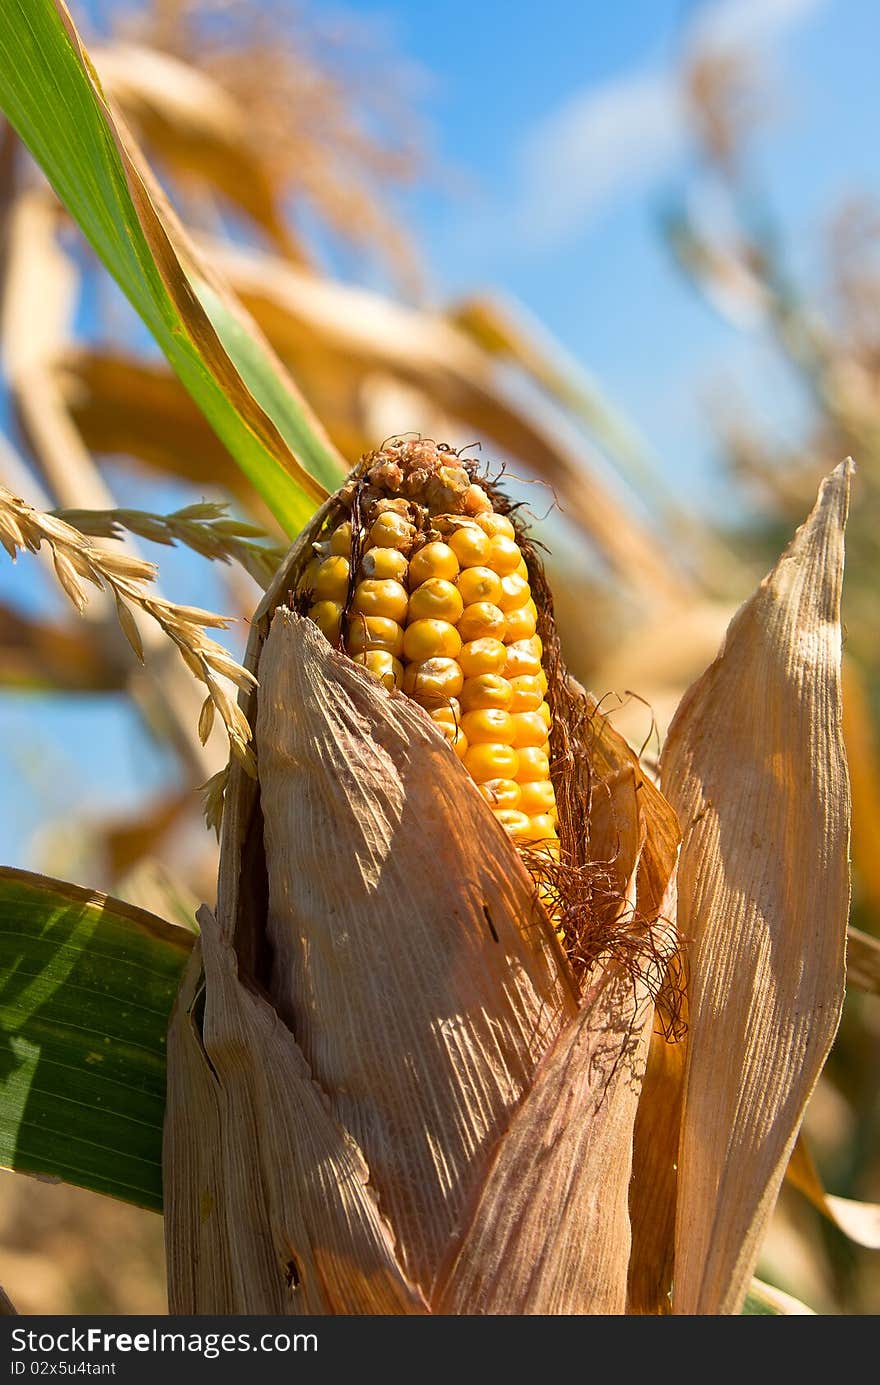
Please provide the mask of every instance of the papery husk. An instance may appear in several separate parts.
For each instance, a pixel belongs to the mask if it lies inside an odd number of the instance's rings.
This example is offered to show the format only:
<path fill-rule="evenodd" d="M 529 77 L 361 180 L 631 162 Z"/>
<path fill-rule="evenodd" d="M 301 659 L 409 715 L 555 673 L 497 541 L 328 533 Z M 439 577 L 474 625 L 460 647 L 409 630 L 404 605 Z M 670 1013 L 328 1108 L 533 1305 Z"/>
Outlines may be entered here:
<path fill-rule="evenodd" d="M 637 759 L 555 657 L 550 687 L 572 723 L 553 743 L 564 770 L 591 785 L 597 811 L 573 881 L 585 891 L 596 873 L 603 881 L 602 955 L 594 958 L 588 983 L 577 956 L 569 963 L 524 862 L 442 735 L 417 704 L 380 686 L 288 605 L 321 525 L 343 518 L 339 496 L 331 498 L 295 546 L 255 615 L 245 661 L 260 683 L 240 701 L 256 732 L 257 783 L 233 764 L 226 789 L 217 918 L 204 914 L 205 983 L 181 998 L 171 1031 L 167 1152 L 169 1268 L 174 1312 L 620 1313 L 625 1309 L 630 1233 L 627 1199 L 635 1113 L 662 969 L 676 942 L 671 919 L 663 916 L 679 848 L 675 815 L 640 770 Z M 308 1192 L 314 1136 L 332 1173 L 322 1201 Z M 255 1262 L 247 1276 L 216 1252 L 217 1237 L 236 1248 L 242 1238 Z M 305 1177 L 306 1209 L 297 1223 L 289 1199 Z M 609 920 L 615 888 L 621 945 Z M 320 1109 L 319 1131 L 296 1131 Z M 326 1260 L 347 1272 L 328 1285 Z M 199 1214 L 207 1187 L 212 1216 Z M 268 1062 L 274 1071 L 271 1092 L 262 1071 Z M 369 1306 L 372 1292 L 390 1307 Z"/>
<path fill-rule="evenodd" d="M 816 507 L 776 566 L 731 623 L 721 654 L 683 699 L 661 757 L 661 783 L 685 830 L 679 870 L 679 927 L 687 942 L 690 971 L 689 1041 L 678 1179 L 673 1306 L 676 1314 L 730 1314 L 739 1312 L 806 1104 L 838 1028 L 844 991 L 844 954 L 849 897 L 849 790 L 841 726 L 839 607 L 851 462 L 846 462 L 823 484 Z"/>
<path fill-rule="evenodd" d="M 786 1173 L 786 1180 L 801 1192 L 819 1211 L 851 1240 L 864 1247 L 875 1250 L 880 1249 L 880 1205 L 838 1196 L 827 1192 L 802 1131 L 796 1141 Z"/>

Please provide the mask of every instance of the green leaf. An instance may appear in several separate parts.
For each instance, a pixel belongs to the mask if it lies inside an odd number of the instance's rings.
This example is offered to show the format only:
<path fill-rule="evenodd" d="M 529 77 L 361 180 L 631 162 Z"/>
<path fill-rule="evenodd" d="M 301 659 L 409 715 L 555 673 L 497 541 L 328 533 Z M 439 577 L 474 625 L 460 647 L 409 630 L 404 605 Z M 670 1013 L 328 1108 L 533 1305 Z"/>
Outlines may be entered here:
<path fill-rule="evenodd" d="M 197 255 L 156 187 L 139 151 L 106 102 L 95 72 L 62 0 L 3 0 L 0 28 L 0 105 L 47 175 L 57 193 L 146 324 L 183 383 L 239 465 L 289 535 L 297 534 L 328 492 L 336 488 L 347 468 L 281 365 L 235 299 Z"/>
<path fill-rule="evenodd" d="M 9 868 L 0 869 L 0 1164 L 11 1169 L 76 1184 L 157 1211 L 162 1211 L 162 1136 L 165 1102 L 165 1038 L 170 1012 L 195 936 L 148 913 L 94 891 Z"/>

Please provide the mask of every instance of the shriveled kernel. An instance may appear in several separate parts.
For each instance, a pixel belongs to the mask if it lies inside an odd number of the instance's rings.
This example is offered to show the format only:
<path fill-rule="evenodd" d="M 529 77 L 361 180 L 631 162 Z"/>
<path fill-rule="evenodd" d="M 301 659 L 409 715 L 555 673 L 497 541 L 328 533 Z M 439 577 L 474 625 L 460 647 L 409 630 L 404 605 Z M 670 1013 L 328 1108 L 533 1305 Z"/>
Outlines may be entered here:
<path fill-rule="evenodd" d="M 466 711 L 492 707 L 510 711 L 513 695 L 510 682 L 497 672 L 487 672 L 472 676 L 468 676 L 464 683 L 461 695 L 461 707 Z M 469 646 L 464 646 L 459 657 L 462 667 L 465 654 Z"/>
<path fill-rule="evenodd" d="M 503 779 L 487 780 L 479 786 L 479 791 L 485 800 L 494 808 L 507 808 L 514 809 L 518 808 L 521 800 L 522 787 L 513 780 Z"/>
<path fill-rule="evenodd" d="M 522 784 L 542 780 L 548 780 L 550 776 L 549 756 L 541 749 L 537 747 L 523 747 L 516 752 L 518 756 L 517 771 L 512 777 Z"/>
<path fill-rule="evenodd" d="M 337 556 L 349 557 L 351 544 L 351 524 L 348 520 L 337 526 L 330 539 L 330 554 Z"/>
<path fill-rule="evenodd" d="M 511 743 L 517 747 L 541 747 L 547 742 L 547 727 L 539 713 L 535 712 L 517 712 L 512 715 Z"/>
<path fill-rule="evenodd" d="M 521 560 L 521 555 L 519 547 L 515 540 L 502 534 L 498 534 L 489 539 L 489 549 L 486 559 L 486 565 L 490 567 L 501 576 L 515 572 Z"/>
<path fill-rule="evenodd" d="M 360 571 L 363 578 L 369 580 L 387 580 L 392 579 L 404 584 L 408 573 L 409 563 L 405 555 L 397 549 L 379 547 L 366 550 L 361 560 Z"/>
<path fill-rule="evenodd" d="M 382 616 L 402 624 L 405 620 L 408 611 L 409 597 L 407 590 L 399 581 L 392 579 L 367 579 L 357 584 L 351 610 L 369 616 Z"/>
<path fill-rule="evenodd" d="M 459 657 L 464 675 L 468 678 L 490 673 L 500 673 L 504 668 L 507 656 L 505 647 L 499 639 L 490 637 L 470 641 L 462 646 Z"/>
<path fill-rule="evenodd" d="M 463 498 L 463 506 L 466 513 L 476 516 L 485 511 L 491 511 L 492 503 L 485 491 L 478 484 L 470 484 Z"/>
<path fill-rule="evenodd" d="M 401 550 L 407 548 L 412 541 L 414 530 L 410 522 L 403 516 L 393 511 L 386 511 L 379 515 L 370 529 L 367 547 L 389 547 Z"/>
<path fill-rule="evenodd" d="M 387 617 L 377 616 L 368 616 L 358 613 L 350 617 L 346 643 L 347 651 L 352 655 L 375 649 L 386 650 L 399 659 L 403 653 L 404 641 L 404 632 L 399 623 Z"/>
<path fill-rule="evenodd" d="M 315 603 L 309 608 L 309 615 L 327 639 L 334 644 L 338 641 L 341 630 L 341 624 L 344 607 L 343 603 L 329 600 Z"/>
<path fill-rule="evenodd" d="M 314 584 L 317 573 L 322 561 L 321 557 L 315 556 L 309 560 L 305 567 L 299 580 L 299 590 L 306 592 L 311 592 L 314 588 Z"/>
<path fill-rule="evenodd" d="M 457 587 L 450 581 L 439 578 L 429 578 L 412 592 L 409 603 L 409 623 L 425 618 L 440 619 L 455 624 L 459 619 L 464 608 L 464 603 Z"/>
<path fill-rule="evenodd" d="M 409 663 L 404 670 L 403 690 L 417 701 L 428 705 L 457 697 L 462 688 L 463 678 L 460 667 L 455 659 L 438 657 L 429 659 L 420 663 Z"/>
<path fill-rule="evenodd" d="M 530 600 L 530 586 L 527 579 L 515 572 L 510 573 L 499 579 L 501 590 L 501 594 L 495 602 L 506 614 L 519 609 Z"/>
<path fill-rule="evenodd" d="M 514 712 L 524 712 L 537 711 L 540 707 L 544 692 L 538 675 L 522 675 L 513 677 L 509 681 L 512 697 L 510 710 Z"/>
<path fill-rule="evenodd" d="M 523 812 L 530 816 L 544 814 L 552 815 L 556 808 L 555 792 L 551 779 L 525 782 L 518 786 L 520 790 L 519 806 Z"/>
<path fill-rule="evenodd" d="M 505 807 L 494 810 L 494 816 L 514 839 L 525 839 L 530 827 L 530 822 L 527 816 L 517 810 Z"/>
<path fill-rule="evenodd" d="M 496 778 L 517 779 L 518 775 L 519 759 L 518 752 L 509 745 L 498 743 L 482 743 L 470 746 L 464 760 L 465 765 L 477 785 Z"/>
<path fill-rule="evenodd" d="M 514 643 L 534 635 L 537 622 L 537 610 L 534 602 L 530 599 L 527 603 L 517 609 L 510 611 L 506 617 L 507 624 L 505 638 L 508 643 Z"/>
<path fill-rule="evenodd" d="M 461 649 L 462 640 L 454 625 L 444 620 L 425 618 L 417 620 L 408 626 L 405 632 L 403 642 L 403 652 L 407 660 L 419 663 L 435 658 L 456 658 Z"/>
<path fill-rule="evenodd" d="M 461 594 L 464 606 L 468 606 L 474 603 L 487 602 L 500 606 L 502 593 L 502 579 L 488 567 L 479 567 L 465 568 L 460 574 L 457 581 L 458 590 Z"/>
<path fill-rule="evenodd" d="M 403 681 L 403 667 L 400 661 L 386 650 L 373 649 L 353 656 L 354 661 L 362 666 L 389 690 L 401 688 Z"/>
<path fill-rule="evenodd" d="M 489 602 L 479 602 L 466 606 L 458 622 L 458 629 L 463 641 L 468 642 L 479 639 L 490 638 L 504 640 L 506 629 L 506 618 L 497 606 Z"/>
<path fill-rule="evenodd" d="M 514 744 L 514 726 L 510 714 L 500 709 L 487 708 L 464 713 L 461 722 L 462 728 L 472 745 L 483 743 L 502 743 L 510 745 Z"/>
<path fill-rule="evenodd" d="M 347 598 L 349 581 L 349 562 L 347 558 L 336 555 L 327 558 L 318 564 L 313 580 L 313 593 L 316 601 L 330 600 L 344 604 Z"/>
<path fill-rule="evenodd" d="M 476 521 L 490 538 L 499 534 L 511 539 L 515 539 L 516 533 L 514 525 L 507 516 L 494 512 L 482 513 L 477 516 Z"/>
<path fill-rule="evenodd" d="M 427 544 L 416 552 L 410 560 L 409 573 L 411 590 L 432 577 L 452 581 L 457 577 L 459 570 L 459 562 L 453 550 L 443 542 L 436 541 Z"/>
<path fill-rule="evenodd" d="M 477 566 L 493 566 L 487 560 L 491 550 L 491 539 L 472 521 L 454 529 L 448 537 L 448 543 L 462 568 Z"/>

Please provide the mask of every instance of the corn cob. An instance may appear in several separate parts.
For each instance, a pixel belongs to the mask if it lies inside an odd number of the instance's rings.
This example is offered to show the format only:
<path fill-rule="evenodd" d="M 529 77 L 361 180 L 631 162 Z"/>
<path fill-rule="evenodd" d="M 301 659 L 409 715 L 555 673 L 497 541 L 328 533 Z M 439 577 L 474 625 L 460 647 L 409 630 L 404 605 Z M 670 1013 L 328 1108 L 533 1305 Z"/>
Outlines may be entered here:
<path fill-rule="evenodd" d="M 390 689 L 401 690 L 421 705 L 453 747 L 495 815 L 517 845 L 558 856 L 557 809 L 550 773 L 550 707 L 528 571 L 512 520 L 495 509 L 491 499 L 453 452 L 426 442 L 390 444 L 365 460 L 358 476 L 341 496 L 352 514 L 314 544 L 315 556 L 304 571 L 299 588 L 301 605 L 326 636 Z"/>

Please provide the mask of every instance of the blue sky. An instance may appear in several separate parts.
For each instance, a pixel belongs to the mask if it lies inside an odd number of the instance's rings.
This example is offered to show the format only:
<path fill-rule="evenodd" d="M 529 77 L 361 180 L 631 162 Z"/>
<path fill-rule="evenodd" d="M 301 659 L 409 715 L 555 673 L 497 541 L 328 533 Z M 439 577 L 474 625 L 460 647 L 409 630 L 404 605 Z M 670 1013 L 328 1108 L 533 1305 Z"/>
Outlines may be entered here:
<path fill-rule="evenodd" d="M 792 264 L 808 286 L 816 281 L 822 235 L 834 205 L 854 193 L 878 194 L 877 133 L 880 128 L 880 91 L 876 79 L 880 13 L 871 0 L 716 0 L 708 4 L 639 0 L 616 6 L 573 0 L 473 4 L 460 0 L 348 0 L 344 8 L 360 15 L 412 63 L 412 83 L 442 177 L 406 196 L 403 207 L 424 252 L 431 291 L 439 303 L 487 287 L 513 297 L 533 313 L 592 374 L 651 444 L 671 488 L 691 503 L 716 511 L 730 503 L 718 463 L 707 402 L 710 387 L 732 380 L 779 436 L 802 422 L 801 402 L 758 333 L 743 334 L 718 318 L 674 269 L 657 233 L 663 199 L 682 182 L 692 156 L 676 95 L 675 66 L 682 44 L 696 33 L 732 36 L 759 48 L 777 94 L 777 116 L 755 143 L 753 167 L 787 238 Z M 80 808 L 135 806 L 141 789 L 157 787 L 169 767 L 118 700 L 3 697 L 0 703 L 0 777 L 8 783 L 26 770 L 27 791 L 0 812 L 0 862 L 37 867 L 42 858 L 32 834 L 48 812 L 74 825 Z M 166 590 L 180 600 L 209 604 L 218 597 L 204 569 L 179 561 L 167 567 Z M 24 559 L 14 569 L 0 566 L 0 597 L 24 604 L 32 588 Z M 337 7 L 313 3 L 313 11 L 330 16 Z M 71 0 L 75 18 L 86 11 Z"/>

